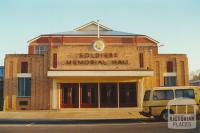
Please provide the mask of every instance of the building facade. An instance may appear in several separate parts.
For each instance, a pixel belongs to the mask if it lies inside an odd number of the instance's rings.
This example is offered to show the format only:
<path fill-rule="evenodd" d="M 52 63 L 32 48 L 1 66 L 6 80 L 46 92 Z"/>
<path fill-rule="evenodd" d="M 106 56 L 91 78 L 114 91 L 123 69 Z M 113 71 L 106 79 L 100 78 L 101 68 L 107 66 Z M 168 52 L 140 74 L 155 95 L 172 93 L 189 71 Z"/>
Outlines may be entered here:
<path fill-rule="evenodd" d="M 92 21 L 71 31 L 52 34 L 43 34 L 29 41 L 28 54 L 7 54 L 5 58 L 4 97 L 4 110 L 47 110 L 69 108 L 111 108 L 134 107 L 141 107 L 143 96 L 145 89 L 157 86 L 179 86 L 188 85 L 188 63 L 186 54 L 158 54 L 158 41 L 155 40 L 145 35 L 134 34 L 130 33 L 115 31 L 105 26 Z"/>

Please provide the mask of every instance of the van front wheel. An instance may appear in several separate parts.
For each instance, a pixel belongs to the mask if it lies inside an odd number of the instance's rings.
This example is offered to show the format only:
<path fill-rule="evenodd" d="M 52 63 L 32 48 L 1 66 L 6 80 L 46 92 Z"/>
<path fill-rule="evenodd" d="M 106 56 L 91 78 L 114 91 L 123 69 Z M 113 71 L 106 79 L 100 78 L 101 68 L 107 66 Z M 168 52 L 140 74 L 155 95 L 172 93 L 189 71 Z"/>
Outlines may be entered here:
<path fill-rule="evenodd" d="M 164 121 L 168 121 L 169 112 L 171 114 L 175 113 L 171 110 L 168 112 L 168 110 L 165 110 L 161 113 L 160 118 Z"/>

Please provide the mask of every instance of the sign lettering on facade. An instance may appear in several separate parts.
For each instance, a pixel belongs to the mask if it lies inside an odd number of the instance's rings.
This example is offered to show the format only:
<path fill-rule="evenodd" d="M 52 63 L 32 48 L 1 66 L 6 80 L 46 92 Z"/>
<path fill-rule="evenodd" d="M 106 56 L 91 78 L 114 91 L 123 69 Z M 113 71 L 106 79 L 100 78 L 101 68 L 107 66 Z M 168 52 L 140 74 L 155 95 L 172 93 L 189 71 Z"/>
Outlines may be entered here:
<path fill-rule="evenodd" d="M 77 59 L 71 60 L 66 60 L 65 65 L 128 65 L 128 60 L 118 60 L 117 57 L 118 59 L 118 54 L 116 53 L 78 53 L 77 55 L 76 53 Z M 107 59 L 112 59 L 110 60 L 105 60 Z"/>
<path fill-rule="evenodd" d="M 138 60 L 138 54 L 137 49 L 133 45 L 119 46 L 111 46 L 107 45 L 105 49 L 102 51 L 98 51 L 94 50 L 94 48 L 89 45 L 82 46 L 77 45 L 73 46 L 67 45 L 69 46 L 64 46 L 54 49 L 57 54 L 57 68 L 55 69 L 64 70 L 131 70 L 136 69 L 139 67 L 137 62 Z"/>

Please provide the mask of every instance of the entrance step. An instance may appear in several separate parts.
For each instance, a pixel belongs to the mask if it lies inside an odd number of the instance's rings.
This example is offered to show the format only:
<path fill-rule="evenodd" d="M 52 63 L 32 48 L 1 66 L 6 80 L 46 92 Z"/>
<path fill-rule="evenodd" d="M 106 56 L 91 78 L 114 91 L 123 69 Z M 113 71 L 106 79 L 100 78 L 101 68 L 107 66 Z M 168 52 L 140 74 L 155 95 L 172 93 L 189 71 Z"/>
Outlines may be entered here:
<path fill-rule="evenodd" d="M 8 112 L 0 112 L 0 119 L 23 119 L 130 119 L 145 118 L 139 114 L 140 108 L 91 108 L 82 108 L 80 109 L 64 109 L 55 111 L 51 111 L 43 110 L 45 111 L 40 110 L 28 111 Z"/>
<path fill-rule="evenodd" d="M 141 108 L 85 108 L 75 109 L 70 108 L 68 109 L 62 109 L 59 111 L 58 112 L 62 113 L 66 114 L 65 113 L 69 115 L 77 118 L 78 117 L 85 119 L 83 118 L 89 118 L 96 119 L 94 118 L 103 119 L 111 119 L 130 118 L 140 118 L 144 117 L 139 114 L 139 113 L 141 110 Z"/>

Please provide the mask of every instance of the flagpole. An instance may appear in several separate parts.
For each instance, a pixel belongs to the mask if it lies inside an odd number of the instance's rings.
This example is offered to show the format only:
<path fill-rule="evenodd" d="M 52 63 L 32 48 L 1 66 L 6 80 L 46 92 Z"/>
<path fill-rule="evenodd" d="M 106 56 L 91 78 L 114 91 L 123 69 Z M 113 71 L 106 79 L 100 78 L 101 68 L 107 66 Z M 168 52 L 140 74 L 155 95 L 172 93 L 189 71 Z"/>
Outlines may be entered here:
<path fill-rule="evenodd" d="M 97 37 L 100 38 L 100 34 L 99 27 L 99 20 L 97 20 L 97 25 L 98 23 L 97 28 Z"/>

